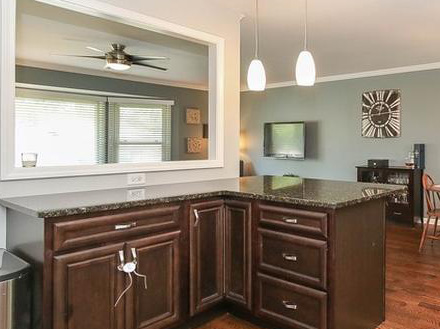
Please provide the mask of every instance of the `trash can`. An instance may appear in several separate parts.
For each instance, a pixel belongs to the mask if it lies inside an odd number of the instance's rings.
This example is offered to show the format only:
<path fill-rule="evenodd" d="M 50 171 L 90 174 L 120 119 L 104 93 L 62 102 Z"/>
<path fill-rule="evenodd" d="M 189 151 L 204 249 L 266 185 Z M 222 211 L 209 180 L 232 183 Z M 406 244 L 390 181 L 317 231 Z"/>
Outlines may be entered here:
<path fill-rule="evenodd" d="M 31 329 L 31 283 L 30 281 L 31 269 L 29 264 L 4 249 L 0 249 L 0 329 Z"/>

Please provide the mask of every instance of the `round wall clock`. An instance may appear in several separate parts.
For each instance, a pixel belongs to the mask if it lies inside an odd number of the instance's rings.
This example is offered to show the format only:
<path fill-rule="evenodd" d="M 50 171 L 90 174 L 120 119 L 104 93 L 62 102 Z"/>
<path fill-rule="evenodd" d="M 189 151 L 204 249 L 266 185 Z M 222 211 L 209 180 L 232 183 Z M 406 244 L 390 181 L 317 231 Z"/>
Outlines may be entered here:
<path fill-rule="evenodd" d="M 400 136 L 401 128 L 401 97 L 400 90 L 378 90 L 374 91 L 366 92 L 362 94 L 362 136 L 370 138 L 391 138 Z"/>

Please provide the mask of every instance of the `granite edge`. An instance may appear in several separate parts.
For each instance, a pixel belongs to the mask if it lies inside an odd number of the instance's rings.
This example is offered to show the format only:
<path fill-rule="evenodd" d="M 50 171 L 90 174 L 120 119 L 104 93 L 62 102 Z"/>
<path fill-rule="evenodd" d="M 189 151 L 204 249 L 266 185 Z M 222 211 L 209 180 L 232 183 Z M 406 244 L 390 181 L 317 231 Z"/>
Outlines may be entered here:
<path fill-rule="evenodd" d="M 160 204 L 167 204 L 176 202 L 189 201 L 208 198 L 221 197 L 237 197 L 263 201 L 280 202 L 288 204 L 306 206 L 333 210 L 387 197 L 396 193 L 406 191 L 406 187 L 387 186 L 380 194 L 362 197 L 340 202 L 326 202 L 320 201 L 270 195 L 263 195 L 258 193 L 244 192 L 237 192 L 225 190 L 210 192 L 199 193 L 177 196 L 153 198 L 148 200 L 130 201 L 105 204 L 94 206 L 79 207 L 73 208 L 63 208 L 50 210 L 32 211 L 24 207 L 17 206 L 7 202 L 1 201 L 5 206 L 25 213 L 34 217 L 43 218 L 51 218 L 64 217 L 78 215 L 85 215 L 89 213 L 95 213 L 133 208 L 135 207 L 150 206 Z"/>

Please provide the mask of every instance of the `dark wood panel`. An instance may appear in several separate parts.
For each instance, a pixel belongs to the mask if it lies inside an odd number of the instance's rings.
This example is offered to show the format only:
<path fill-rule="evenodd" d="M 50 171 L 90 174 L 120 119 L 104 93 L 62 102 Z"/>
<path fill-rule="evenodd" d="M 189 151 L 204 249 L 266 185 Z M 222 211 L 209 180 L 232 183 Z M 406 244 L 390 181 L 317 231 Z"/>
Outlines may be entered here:
<path fill-rule="evenodd" d="M 332 252 L 334 257 L 330 272 L 331 278 L 330 282 L 333 286 L 331 303 L 332 317 L 334 321 L 333 329 L 357 329 L 374 328 L 384 321 L 385 315 L 385 200 L 374 200 L 351 207 L 338 209 L 335 214 L 334 228 L 335 234 L 334 248 Z"/>
<path fill-rule="evenodd" d="M 275 206 L 271 204 L 260 203 L 258 207 L 257 217 L 261 225 L 262 225 L 274 228 L 279 228 L 291 230 L 293 232 L 310 234 L 323 237 L 327 237 L 327 214 L 325 213 L 296 209 L 283 206 Z"/>
<path fill-rule="evenodd" d="M 279 232 L 263 229 L 258 229 L 258 268 L 272 274 L 279 275 L 290 281 L 310 285 L 317 288 L 326 289 L 327 285 L 327 242 Z"/>
<path fill-rule="evenodd" d="M 250 309 L 251 309 L 251 261 L 252 257 L 251 240 L 251 203 L 242 201 L 226 200 L 225 205 L 225 284 L 226 298 L 231 301 Z"/>
<path fill-rule="evenodd" d="M 222 301 L 224 294 L 224 215 L 223 200 L 214 200 L 191 205 L 190 212 L 190 261 L 191 265 L 190 272 L 190 314 L 193 315 L 209 308 Z"/>
<path fill-rule="evenodd" d="M 179 219 L 181 216 L 181 205 L 175 205 L 134 211 L 128 211 L 123 213 L 65 221 L 54 223 L 53 232 L 53 245 L 54 251 L 64 251 L 69 249 L 93 245 L 109 241 L 121 239 L 127 239 L 138 235 L 151 233 L 166 230 L 177 229 L 179 226 Z"/>
<path fill-rule="evenodd" d="M 257 300 L 256 313 L 260 318 L 274 321 L 284 328 L 307 329 L 327 329 L 327 293 L 319 291 L 262 274 L 257 274 Z"/>
<path fill-rule="evenodd" d="M 130 251 L 132 247 L 136 249 L 138 258 L 138 273 L 147 276 L 147 290 L 144 286 L 144 279 L 135 276 L 133 287 L 129 292 L 127 296 L 127 329 L 152 329 L 167 328 L 179 322 L 181 317 L 180 298 L 183 277 L 180 274 L 180 250 L 179 246 L 180 232 L 173 232 L 129 242 L 127 246 Z"/>
<path fill-rule="evenodd" d="M 53 328 L 60 329 L 124 329 L 124 300 L 115 308 L 114 306 L 117 296 L 123 289 L 123 275 L 117 271 L 118 261 L 118 251 L 123 249 L 123 244 L 118 244 L 55 257 L 54 259 L 53 306 Z"/>

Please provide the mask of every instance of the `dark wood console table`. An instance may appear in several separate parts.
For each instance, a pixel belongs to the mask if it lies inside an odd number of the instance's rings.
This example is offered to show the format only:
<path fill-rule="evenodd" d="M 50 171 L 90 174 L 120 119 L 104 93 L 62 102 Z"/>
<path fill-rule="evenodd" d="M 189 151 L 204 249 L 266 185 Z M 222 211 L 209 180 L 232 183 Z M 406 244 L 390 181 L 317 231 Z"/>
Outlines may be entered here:
<path fill-rule="evenodd" d="M 387 219 L 402 223 L 406 223 L 414 226 L 416 217 L 420 219 L 424 217 L 424 204 L 422 182 L 423 169 L 403 167 L 395 167 L 375 168 L 364 166 L 357 166 L 357 180 L 360 182 L 370 182 L 386 184 L 406 185 L 408 189 L 407 193 L 399 196 L 392 196 L 388 198 L 386 210 Z"/>

